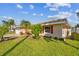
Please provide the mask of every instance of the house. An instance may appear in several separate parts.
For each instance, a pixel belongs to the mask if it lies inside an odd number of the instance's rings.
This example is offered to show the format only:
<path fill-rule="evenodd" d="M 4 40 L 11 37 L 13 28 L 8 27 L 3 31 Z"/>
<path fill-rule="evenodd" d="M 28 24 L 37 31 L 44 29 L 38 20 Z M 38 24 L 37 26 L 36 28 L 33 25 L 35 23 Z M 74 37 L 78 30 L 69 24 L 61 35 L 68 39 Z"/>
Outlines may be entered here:
<path fill-rule="evenodd" d="M 46 36 L 51 37 L 49 36 L 60 38 L 66 38 L 66 37 L 71 35 L 71 29 L 67 21 L 67 19 L 57 19 L 59 20 L 54 20 L 41 23 L 42 31 L 43 32 L 39 35 Z"/>
<path fill-rule="evenodd" d="M 74 32 L 78 34 L 79 34 L 79 24 L 75 25 L 77 26 L 72 27 L 72 34 Z"/>
<path fill-rule="evenodd" d="M 26 29 L 20 26 L 16 26 L 15 30 L 15 34 L 20 35 L 25 35 L 26 33 Z"/>
<path fill-rule="evenodd" d="M 9 28 L 9 32 L 16 32 L 14 33 L 18 35 L 22 35 L 26 34 L 26 29 L 18 25 L 11 25 Z"/>
<path fill-rule="evenodd" d="M 27 30 L 23 27 L 19 26 L 16 26 L 15 30 L 15 34 L 20 35 L 29 35 L 31 31 L 32 30 L 28 29 Z"/>
<path fill-rule="evenodd" d="M 30 29 L 26 29 L 23 27 L 19 25 L 11 25 L 9 28 L 9 32 L 13 32 L 17 35 L 27 35 L 31 33 L 31 30 Z"/>
<path fill-rule="evenodd" d="M 76 32 L 77 33 L 79 34 L 79 27 L 77 27 Z"/>
<path fill-rule="evenodd" d="M 72 34 L 74 32 L 76 32 L 76 28 L 74 27 L 72 27 L 71 30 Z"/>
<path fill-rule="evenodd" d="M 11 25 L 9 28 L 9 32 L 14 32 L 16 27 L 16 25 Z"/>

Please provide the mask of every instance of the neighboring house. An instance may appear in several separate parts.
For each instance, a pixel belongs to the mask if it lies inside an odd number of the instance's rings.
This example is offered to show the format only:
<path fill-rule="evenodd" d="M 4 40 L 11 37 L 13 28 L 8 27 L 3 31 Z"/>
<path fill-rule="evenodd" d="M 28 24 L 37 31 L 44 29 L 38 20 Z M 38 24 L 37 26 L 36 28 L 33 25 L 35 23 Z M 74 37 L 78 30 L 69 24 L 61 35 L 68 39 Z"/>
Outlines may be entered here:
<path fill-rule="evenodd" d="M 16 25 L 11 25 L 9 28 L 9 32 L 14 32 L 16 27 Z"/>
<path fill-rule="evenodd" d="M 68 19 L 61 19 L 57 20 L 54 20 L 42 23 L 41 22 L 42 30 L 42 34 L 39 35 L 46 36 L 50 36 L 60 38 L 66 38 L 66 37 L 71 35 L 71 28 L 68 23 L 67 20 Z"/>
<path fill-rule="evenodd" d="M 79 27 L 76 28 L 76 33 L 78 33 L 79 35 Z"/>
<path fill-rule="evenodd" d="M 20 35 L 26 35 L 30 33 L 31 32 L 30 28 L 28 31 L 28 29 L 26 30 L 25 28 L 18 25 L 11 25 L 9 28 L 9 32 L 15 32 L 15 34 Z"/>
<path fill-rule="evenodd" d="M 72 27 L 71 30 L 72 34 L 74 32 L 76 32 L 76 31 L 75 27 Z"/>
<path fill-rule="evenodd" d="M 79 26 L 76 26 L 72 27 L 72 34 L 74 32 L 79 34 Z"/>
<path fill-rule="evenodd" d="M 29 35 L 31 32 L 31 30 L 29 29 L 26 30 L 25 28 L 20 26 L 16 26 L 15 31 L 16 34 L 19 35 Z"/>
<path fill-rule="evenodd" d="M 15 31 L 16 34 L 18 35 L 22 35 L 26 34 L 26 29 L 22 28 L 24 27 L 16 26 Z"/>

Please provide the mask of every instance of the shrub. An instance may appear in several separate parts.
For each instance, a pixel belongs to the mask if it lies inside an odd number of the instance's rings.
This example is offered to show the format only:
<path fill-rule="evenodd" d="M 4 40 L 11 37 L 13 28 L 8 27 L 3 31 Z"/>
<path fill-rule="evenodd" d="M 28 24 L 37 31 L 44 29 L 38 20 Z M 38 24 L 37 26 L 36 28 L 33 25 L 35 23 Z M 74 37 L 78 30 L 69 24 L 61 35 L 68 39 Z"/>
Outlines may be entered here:
<path fill-rule="evenodd" d="M 38 24 L 34 25 L 32 27 L 32 34 L 34 34 L 33 38 L 34 37 L 35 38 L 39 38 L 39 34 L 41 31 L 41 26 Z"/>
<path fill-rule="evenodd" d="M 64 38 L 59 38 L 60 41 L 64 41 Z"/>
<path fill-rule="evenodd" d="M 57 40 L 59 38 L 55 37 L 53 38 Z"/>
<path fill-rule="evenodd" d="M 72 32 L 72 36 L 74 40 L 78 40 L 79 42 L 79 34 L 78 34 L 74 32 L 73 34 Z"/>

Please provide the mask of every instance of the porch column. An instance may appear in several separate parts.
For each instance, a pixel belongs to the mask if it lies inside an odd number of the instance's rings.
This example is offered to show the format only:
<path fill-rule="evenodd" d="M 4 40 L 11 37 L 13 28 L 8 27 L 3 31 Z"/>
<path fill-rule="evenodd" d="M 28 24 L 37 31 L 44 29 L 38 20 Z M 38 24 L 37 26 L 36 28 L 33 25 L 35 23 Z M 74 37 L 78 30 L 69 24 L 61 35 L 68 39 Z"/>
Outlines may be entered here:
<path fill-rule="evenodd" d="M 51 25 L 50 28 L 50 32 L 52 35 L 53 31 L 53 25 Z"/>
<path fill-rule="evenodd" d="M 40 32 L 44 33 L 44 26 L 42 26 L 42 31 Z"/>
<path fill-rule="evenodd" d="M 51 32 L 51 25 L 49 25 L 50 29 L 50 34 Z"/>

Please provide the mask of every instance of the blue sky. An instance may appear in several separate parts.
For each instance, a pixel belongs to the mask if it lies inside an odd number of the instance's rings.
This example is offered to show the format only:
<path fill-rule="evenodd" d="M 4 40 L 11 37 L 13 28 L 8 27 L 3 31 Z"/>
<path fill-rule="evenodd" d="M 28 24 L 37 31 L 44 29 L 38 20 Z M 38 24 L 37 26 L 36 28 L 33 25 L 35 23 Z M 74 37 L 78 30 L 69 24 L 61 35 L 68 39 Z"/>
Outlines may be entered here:
<path fill-rule="evenodd" d="M 77 3 L 71 3 L 73 4 L 67 3 L 62 4 L 64 3 L 61 4 L 57 3 L 0 3 L 0 20 L 6 19 L 4 20 L 8 19 L 12 19 L 10 18 L 14 19 L 17 24 L 19 24 L 21 20 L 23 20 L 24 19 L 29 21 L 34 24 L 37 23 L 38 23 L 51 20 L 50 18 L 56 19 L 63 18 L 67 18 L 70 24 L 73 25 L 77 24 L 79 21 L 78 22 L 78 17 L 76 16 L 76 12 L 78 12 L 79 10 L 79 4 Z"/>

